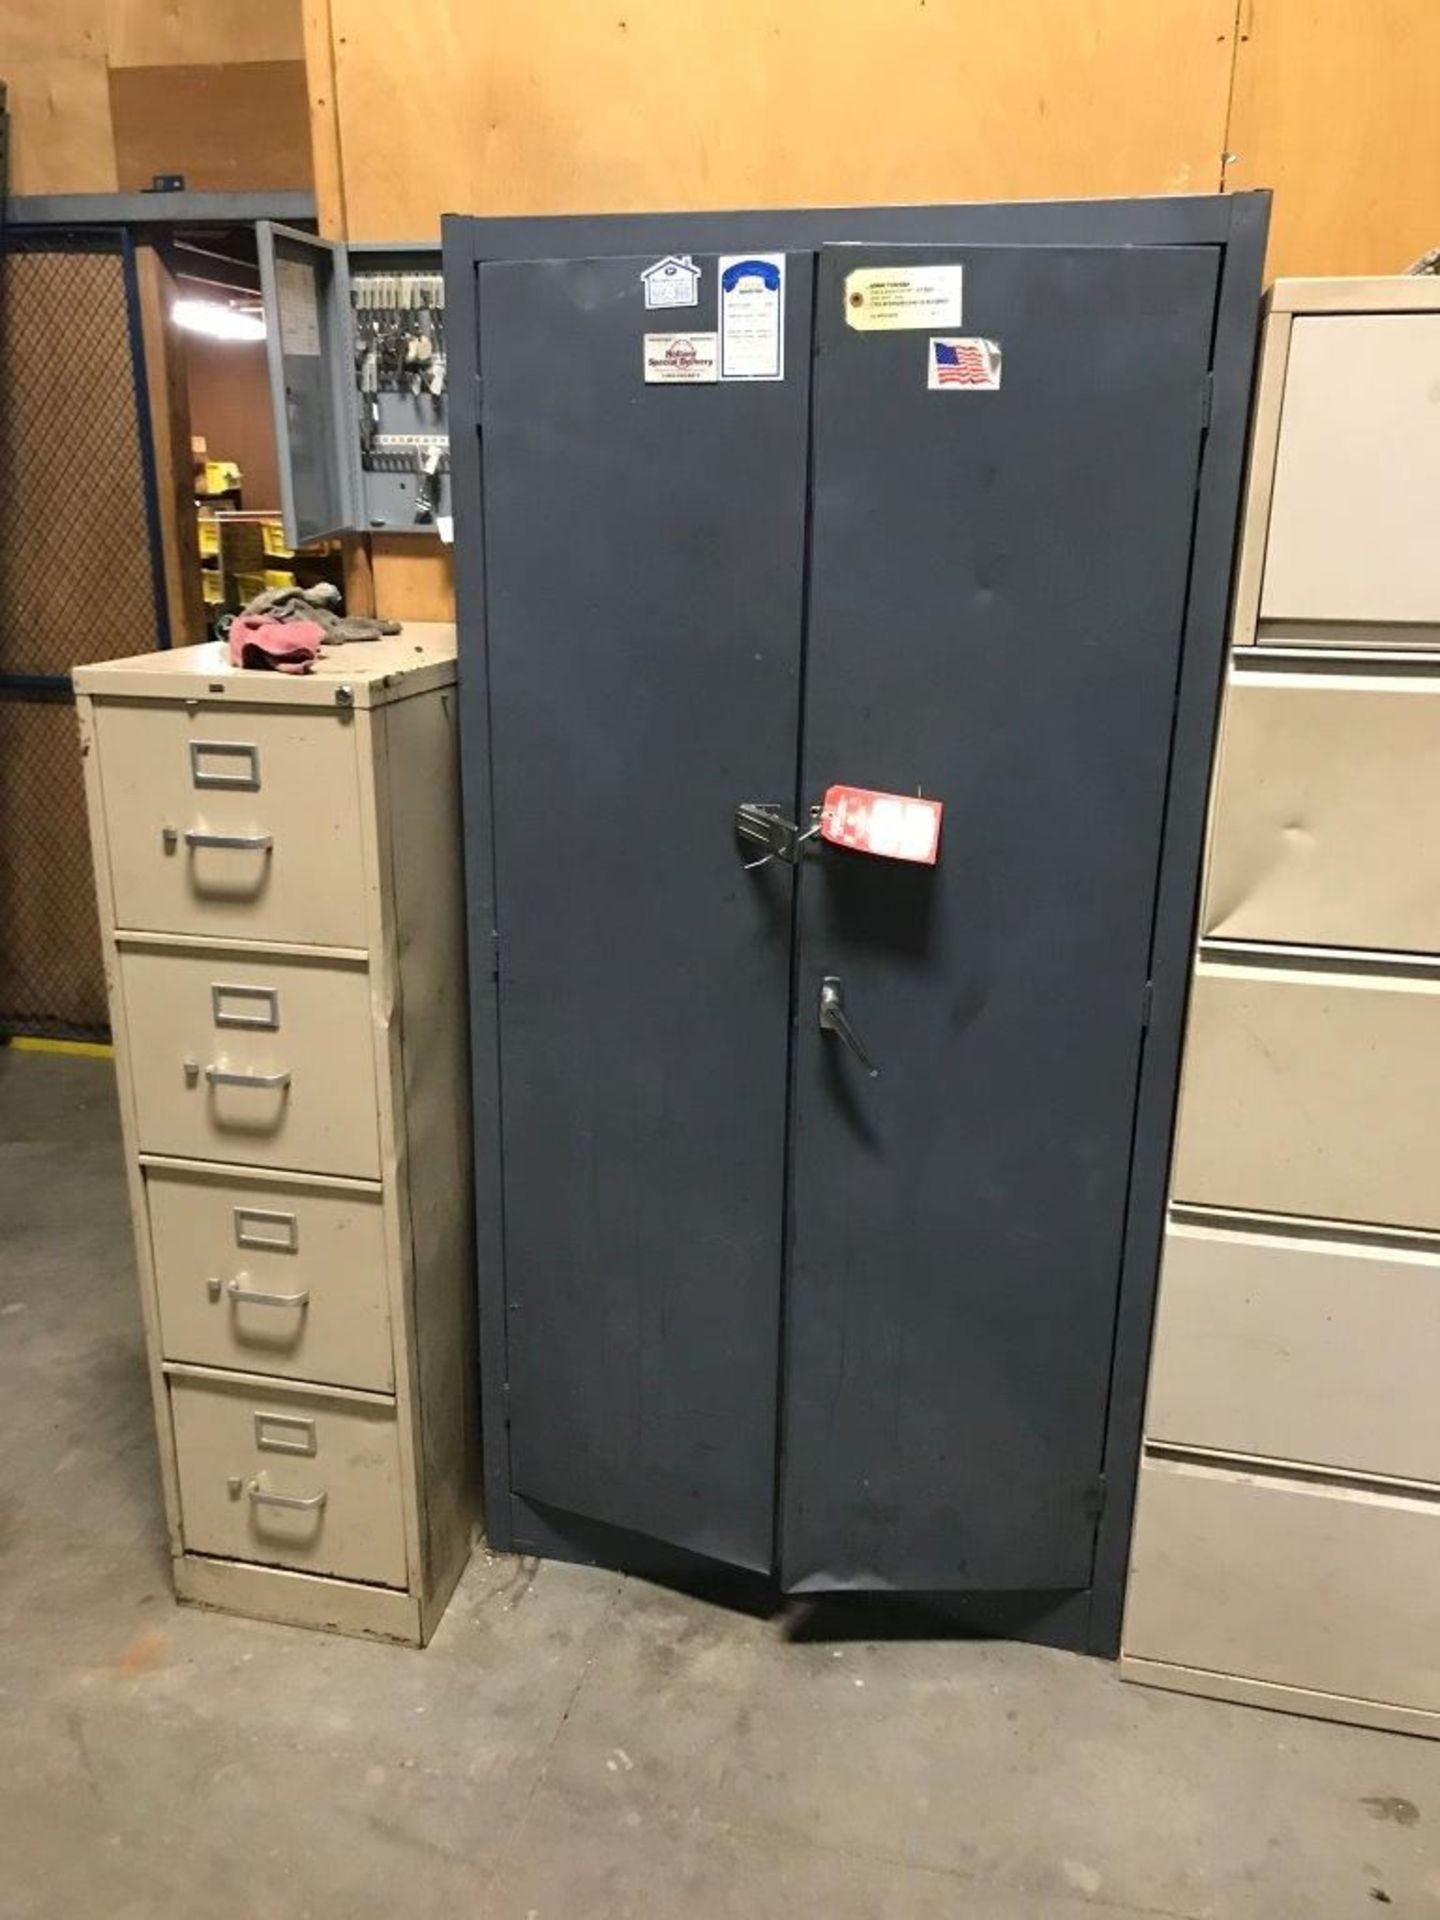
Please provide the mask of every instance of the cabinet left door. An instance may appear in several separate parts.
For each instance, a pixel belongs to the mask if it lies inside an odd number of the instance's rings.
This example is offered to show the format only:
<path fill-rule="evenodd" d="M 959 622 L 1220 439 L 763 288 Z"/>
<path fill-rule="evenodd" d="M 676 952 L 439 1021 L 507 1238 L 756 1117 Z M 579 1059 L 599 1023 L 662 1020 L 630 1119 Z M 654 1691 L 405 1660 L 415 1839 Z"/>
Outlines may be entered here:
<path fill-rule="evenodd" d="M 348 270 L 344 247 L 264 220 L 256 224 L 284 528 L 293 546 L 361 527 L 358 429 L 354 403 L 353 335 Z"/>

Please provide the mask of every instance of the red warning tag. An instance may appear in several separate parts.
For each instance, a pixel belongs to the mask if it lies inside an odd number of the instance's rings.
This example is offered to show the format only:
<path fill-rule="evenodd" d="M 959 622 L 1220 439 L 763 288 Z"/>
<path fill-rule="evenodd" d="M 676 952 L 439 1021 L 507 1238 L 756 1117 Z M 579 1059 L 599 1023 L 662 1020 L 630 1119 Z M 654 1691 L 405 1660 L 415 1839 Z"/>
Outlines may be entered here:
<path fill-rule="evenodd" d="M 886 858 L 931 865 L 936 864 L 943 803 L 935 800 L 837 785 L 827 790 L 821 811 L 820 837 L 829 843 Z"/>

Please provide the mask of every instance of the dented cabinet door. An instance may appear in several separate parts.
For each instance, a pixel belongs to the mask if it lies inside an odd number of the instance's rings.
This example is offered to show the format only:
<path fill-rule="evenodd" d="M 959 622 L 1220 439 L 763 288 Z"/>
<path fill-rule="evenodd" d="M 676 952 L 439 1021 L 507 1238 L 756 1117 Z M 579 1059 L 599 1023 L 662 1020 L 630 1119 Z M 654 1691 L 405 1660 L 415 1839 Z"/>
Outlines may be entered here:
<path fill-rule="evenodd" d="M 944 802 L 938 865 L 907 865 L 826 844 L 801 869 L 781 1564 L 788 1588 L 1080 1589 L 1091 1576 L 1174 691 L 1181 645 L 1217 257 L 1211 248 L 834 248 L 822 253 L 817 286 L 810 603 L 801 793 L 810 804 L 837 780 Z M 954 366 L 936 363 L 930 328 L 869 331 L 851 325 L 857 271 L 904 264 L 918 280 L 942 267 L 963 279 L 963 335 Z M 825 979 L 840 980 L 849 1020 L 880 1071 L 877 1078 L 817 1015 Z"/>
<path fill-rule="evenodd" d="M 804 577 L 811 257 L 789 256 L 785 381 L 654 385 L 643 378 L 645 333 L 715 331 L 717 259 L 699 253 L 700 304 L 675 313 L 646 311 L 642 258 L 499 263 L 480 268 L 480 334 L 495 870 L 501 917 L 509 1447 L 521 1542 L 536 1508 L 584 1552 L 595 1521 L 762 1572 L 772 1566 L 793 868 L 778 859 L 747 873 L 733 823 L 739 803 L 793 801 Z"/>
<path fill-rule="evenodd" d="M 1391 951 L 1440 952 L 1440 836 L 1428 827 L 1440 788 L 1440 673 L 1418 671 L 1390 676 L 1350 669 L 1331 671 L 1264 670 L 1238 665 L 1231 673 L 1218 768 L 1203 928 L 1213 938 Z"/>
<path fill-rule="evenodd" d="M 1261 621 L 1341 623 L 1440 623 L 1440 543 L 1434 530 L 1440 491 L 1440 408 L 1434 403 L 1440 376 L 1440 313 L 1297 315 L 1291 330 L 1260 610 Z"/>

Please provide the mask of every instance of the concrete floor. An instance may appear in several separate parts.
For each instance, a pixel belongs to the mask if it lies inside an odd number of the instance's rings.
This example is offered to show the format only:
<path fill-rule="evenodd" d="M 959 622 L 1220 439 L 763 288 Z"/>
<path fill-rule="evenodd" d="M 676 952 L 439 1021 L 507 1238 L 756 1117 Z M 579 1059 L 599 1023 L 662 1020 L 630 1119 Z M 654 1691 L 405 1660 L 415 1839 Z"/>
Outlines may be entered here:
<path fill-rule="evenodd" d="M 1093 1920 L 1135 1914 L 1293 1920 L 1377 1914 L 1440 1916 L 1440 1745 L 1123 1687 L 1109 1665 L 1047 1650 L 971 1641 L 793 1641 L 786 1627 L 600 1572 L 477 1555 L 432 1646 L 423 1654 L 175 1608 L 170 1598 L 109 1064 L 0 1051 L 0 1914 L 7 1920 L 362 1920 L 455 1915 L 467 1920 L 764 1920 L 811 1915 L 830 1920 Z"/>

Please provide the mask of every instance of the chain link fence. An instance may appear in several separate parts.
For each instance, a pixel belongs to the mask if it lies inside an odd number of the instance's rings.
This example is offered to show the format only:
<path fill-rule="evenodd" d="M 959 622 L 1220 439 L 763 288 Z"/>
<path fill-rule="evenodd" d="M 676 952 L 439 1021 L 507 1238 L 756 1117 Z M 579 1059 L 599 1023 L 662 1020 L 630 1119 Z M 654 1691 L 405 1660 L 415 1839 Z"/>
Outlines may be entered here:
<path fill-rule="evenodd" d="M 161 643 L 152 540 L 153 479 L 149 459 L 133 258 L 126 236 L 29 233 L 11 226 L 0 254 L 0 1034 L 97 1038 L 108 1031 L 103 965 L 95 910 L 83 782 L 69 672 L 79 662 L 150 650 Z"/>

